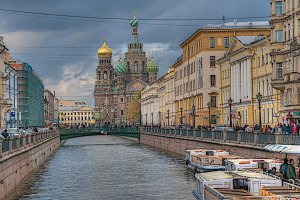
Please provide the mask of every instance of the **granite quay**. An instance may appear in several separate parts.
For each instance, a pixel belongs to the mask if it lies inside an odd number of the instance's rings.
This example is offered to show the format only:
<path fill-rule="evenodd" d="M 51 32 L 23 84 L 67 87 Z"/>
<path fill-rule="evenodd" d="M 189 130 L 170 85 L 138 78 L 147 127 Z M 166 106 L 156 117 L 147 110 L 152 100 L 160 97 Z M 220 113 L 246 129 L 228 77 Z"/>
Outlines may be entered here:
<path fill-rule="evenodd" d="M 144 144 L 169 151 L 177 154 L 184 155 L 186 149 L 192 149 L 202 148 L 207 149 L 219 149 L 226 150 L 234 154 L 247 157 L 260 158 L 277 158 L 282 159 L 287 155 L 267 151 L 262 148 L 269 144 L 294 145 L 300 145 L 300 135 L 284 134 L 275 134 L 253 133 L 242 132 L 220 131 L 197 130 L 175 129 L 153 128 L 143 128 L 140 133 L 140 142 Z M 288 155 L 289 157 L 299 159 L 294 155 Z"/>
<path fill-rule="evenodd" d="M 59 131 L 49 131 L 49 132 L 29 134 L 27 135 L 22 135 L 18 137 L 11 137 L 4 139 L 4 140 L 0 138 L 0 199 L 3 199 L 14 190 L 15 190 L 20 183 L 28 177 L 31 173 L 45 162 L 55 151 L 60 145 Z"/>

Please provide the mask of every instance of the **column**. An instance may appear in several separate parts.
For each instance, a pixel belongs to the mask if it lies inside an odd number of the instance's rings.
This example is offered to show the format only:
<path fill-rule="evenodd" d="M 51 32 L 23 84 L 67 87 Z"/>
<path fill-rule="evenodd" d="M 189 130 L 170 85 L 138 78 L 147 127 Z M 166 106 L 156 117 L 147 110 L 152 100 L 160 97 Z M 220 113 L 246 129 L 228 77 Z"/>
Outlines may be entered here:
<path fill-rule="evenodd" d="M 247 59 L 247 85 L 248 85 L 247 89 L 248 99 L 250 99 L 251 91 L 252 78 L 251 75 L 251 60 L 249 59 Z"/>
<path fill-rule="evenodd" d="M 241 93 L 241 97 L 239 97 L 243 100 L 242 101 L 244 100 L 244 95 L 245 97 L 244 92 L 245 91 L 244 88 L 245 84 L 244 83 L 245 79 L 244 78 L 244 60 L 242 60 L 241 63 L 241 74 L 240 72 L 241 76 L 241 79 L 240 77 L 241 81 L 241 87 L 240 91 Z"/>

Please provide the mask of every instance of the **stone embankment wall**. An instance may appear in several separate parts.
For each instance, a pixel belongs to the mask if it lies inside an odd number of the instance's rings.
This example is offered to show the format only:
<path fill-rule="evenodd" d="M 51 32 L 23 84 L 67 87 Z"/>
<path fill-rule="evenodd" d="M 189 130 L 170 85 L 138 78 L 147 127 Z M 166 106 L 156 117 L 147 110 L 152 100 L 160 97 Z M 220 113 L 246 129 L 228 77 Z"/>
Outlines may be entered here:
<path fill-rule="evenodd" d="M 282 154 L 265 151 L 262 147 L 243 143 L 238 144 L 236 143 L 229 143 L 222 141 L 215 141 L 191 138 L 171 136 L 162 135 L 158 134 L 150 134 L 143 131 L 140 136 L 140 143 L 155 147 L 161 149 L 169 151 L 183 156 L 185 154 L 185 150 L 190 149 L 202 148 L 209 149 L 220 149 L 229 151 L 232 154 L 243 156 L 246 158 L 276 158 L 281 159 L 285 158 L 285 154 Z M 299 155 L 288 155 L 288 158 L 292 158 L 297 161 L 300 157 Z"/>
<path fill-rule="evenodd" d="M 10 138 L 4 140 L 0 139 L 0 199 L 3 199 L 15 189 L 16 189 L 21 182 L 36 169 L 44 163 L 60 146 L 60 139 L 58 131 L 51 131 L 46 133 L 41 133 L 24 136 L 17 138 Z"/>

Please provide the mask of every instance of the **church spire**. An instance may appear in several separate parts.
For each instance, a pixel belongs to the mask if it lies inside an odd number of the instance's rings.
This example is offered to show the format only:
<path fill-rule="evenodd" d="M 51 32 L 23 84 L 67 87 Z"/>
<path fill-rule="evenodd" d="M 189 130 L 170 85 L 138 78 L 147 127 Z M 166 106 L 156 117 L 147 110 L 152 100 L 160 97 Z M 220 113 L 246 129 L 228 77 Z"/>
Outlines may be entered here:
<path fill-rule="evenodd" d="M 133 14 L 133 18 L 130 22 L 130 24 L 132 28 L 132 32 L 131 43 L 133 44 L 137 44 L 139 43 L 138 34 L 138 29 L 139 23 L 136 17 L 136 13 L 134 8 Z"/>

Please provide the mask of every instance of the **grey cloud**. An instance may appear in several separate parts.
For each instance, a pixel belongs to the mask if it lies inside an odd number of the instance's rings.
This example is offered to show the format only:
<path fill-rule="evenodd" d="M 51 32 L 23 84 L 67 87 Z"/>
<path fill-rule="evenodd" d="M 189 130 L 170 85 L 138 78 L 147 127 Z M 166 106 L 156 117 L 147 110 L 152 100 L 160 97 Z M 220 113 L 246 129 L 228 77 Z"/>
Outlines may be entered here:
<path fill-rule="evenodd" d="M 31 64 L 37 72 L 45 81 L 46 86 L 53 88 L 57 87 L 64 88 L 57 91 L 64 93 L 59 95 L 71 95 L 73 91 L 77 94 L 84 94 L 88 91 L 92 97 L 92 85 L 89 81 L 90 77 L 94 75 L 97 65 L 97 49 L 101 44 L 102 36 L 105 35 L 109 46 L 113 49 L 114 61 L 118 55 L 118 51 L 126 49 L 126 45 L 130 40 L 131 29 L 127 20 L 121 23 L 107 22 L 97 22 L 59 19 L 53 19 L 19 15 L 11 15 L 0 10 L 0 35 L 10 34 L 14 37 L 6 40 L 13 57 L 16 57 Z M 49 1 L 33 0 L 12 0 L 1 2 L 1 8 L 29 11 L 75 15 L 106 17 L 116 17 L 131 18 L 133 8 L 135 8 L 137 13 L 137 18 L 222 18 L 222 16 L 228 17 L 265 16 L 269 15 L 269 0 L 162 0 L 112 0 L 108 1 L 98 0 L 53 0 Z M 179 44 L 183 41 L 197 29 L 197 26 L 174 26 L 148 25 L 153 23 L 193 24 L 202 25 L 215 22 L 202 21 L 190 22 L 140 21 L 139 33 L 140 40 L 147 44 L 151 44 L 155 43 L 164 45 L 168 48 L 179 48 Z M 155 58 L 160 68 L 159 75 L 163 75 L 174 62 L 181 52 L 180 50 L 174 51 L 167 51 L 155 52 Z M 80 80 L 85 83 L 90 84 L 88 90 L 85 84 L 76 86 L 81 90 L 66 90 L 63 86 L 68 80 L 74 84 Z M 30 48 L 18 48 L 23 46 L 60 47 L 72 46 L 85 47 L 93 47 L 91 48 L 42 48 L 38 49 Z M 23 33 L 30 33 L 32 37 L 28 36 Z M 146 44 L 145 50 L 150 51 Z M 73 84 L 65 84 L 71 87 Z M 23 34 L 13 34 L 18 32 Z M 70 70 L 68 77 L 68 70 Z"/>

